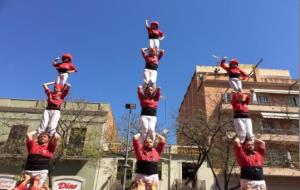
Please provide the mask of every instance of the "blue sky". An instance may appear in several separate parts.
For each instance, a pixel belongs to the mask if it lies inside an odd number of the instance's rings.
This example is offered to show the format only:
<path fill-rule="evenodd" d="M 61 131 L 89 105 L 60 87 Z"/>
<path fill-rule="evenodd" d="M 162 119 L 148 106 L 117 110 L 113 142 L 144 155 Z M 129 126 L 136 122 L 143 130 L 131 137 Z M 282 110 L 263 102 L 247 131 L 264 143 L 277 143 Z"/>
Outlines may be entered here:
<path fill-rule="evenodd" d="M 0 6 L 1 40 L 0 47 L 1 73 L 2 89 L 0 93 L 0 97 L 31 99 L 45 99 L 41 84 L 55 79 L 56 71 L 51 65 L 52 59 L 66 52 L 72 53 L 79 72 L 70 76 L 69 81 L 72 85 L 72 97 L 86 99 L 92 102 L 107 102 L 111 104 L 116 119 L 127 112 L 124 108 L 124 104 L 130 102 L 138 103 L 136 88 L 142 81 L 142 76 L 144 61 L 140 53 L 140 48 L 148 46 L 148 42 L 144 22 L 146 18 L 157 20 L 161 23 L 161 29 L 166 33 L 166 37 L 161 43 L 161 48 L 165 49 L 166 53 L 160 63 L 158 74 L 158 85 L 162 87 L 163 94 L 167 97 L 166 104 L 162 101 L 159 108 L 158 122 L 167 127 L 174 123 L 170 115 L 177 111 L 195 68 L 196 64 L 209 65 L 215 65 L 215 60 L 211 57 L 213 53 L 237 58 L 243 63 L 254 63 L 263 58 L 262 68 L 289 69 L 293 78 L 297 78 L 299 74 L 299 1 L 295 0 L 284 1 L 280 0 L 190 0 L 186 1 L 174 0 L 154 0 L 150 1 L 138 0 L 87 0 L 83 1 L 61 0 L 42 1 L 38 0 L 0 0 Z M 174 136 L 171 141 L 175 142 Z M 139 113 L 139 109 L 134 112 Z"/>

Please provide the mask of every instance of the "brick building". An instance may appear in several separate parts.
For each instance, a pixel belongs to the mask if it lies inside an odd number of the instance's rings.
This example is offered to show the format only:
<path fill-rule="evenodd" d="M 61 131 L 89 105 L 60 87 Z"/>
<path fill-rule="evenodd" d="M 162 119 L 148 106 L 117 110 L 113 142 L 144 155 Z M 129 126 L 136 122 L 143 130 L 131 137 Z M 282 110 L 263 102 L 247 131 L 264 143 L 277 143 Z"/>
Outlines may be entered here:
<path fill-rule="evenodd" d="M 288 70 L 268 69 L 256 68 L 254 71 L 255 76 L 247 81 L 243 81 L 243 92 L 249 92 L 252 88 L 252 101 L 248 107 L 253 125 L 253 130 L 257 137 L 265 141 L 267 145 L 265 173 L 269 189 L 296 189 L 295 183 L 300 179 L 300 171 L 294 168 L 299 168 L 298 162 L 299 158 L 299 140 L 298 136 L 299 120 L 299 87 L 297 80 L 293 80 L 290 75 Z M 223 120 L 231 120 L 233 115 L 232 107 L 230 103 L 231 97 L 231 89 L 228 82 L 228 77 L 226 73 L 222 68 L 206 66 L 197 66 L 181 104 L 178 117 L 179 127 L 177 131 L 177 143 L 180 145 L 186 145 L 190 140 L 179 130 L 185 127 L 198 127 L 201 134 L 202 125 L 196 122 L 192 122 L 197 117 L 199 117 L 199 109 L 203 115 L 208 123 L 214 123 L 218 112 L 221 111 Z M 239 65 L 246 73 L 250 73 L 253 69 L 255 65 Z M 217 109 L 218 105 L 221 110 Z"/>

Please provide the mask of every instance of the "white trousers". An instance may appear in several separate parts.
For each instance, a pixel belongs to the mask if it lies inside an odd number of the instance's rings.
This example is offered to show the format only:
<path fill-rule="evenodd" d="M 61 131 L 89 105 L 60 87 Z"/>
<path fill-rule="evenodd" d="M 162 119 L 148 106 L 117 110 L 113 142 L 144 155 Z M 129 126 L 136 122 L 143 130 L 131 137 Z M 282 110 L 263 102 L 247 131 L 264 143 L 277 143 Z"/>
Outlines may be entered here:
<path fill-rule="evenodd" d="M 57 125 L 60 118 L 61 113 L 60 110 L 49 110 L 45 109 L 43 114 L 42 119 L 40 126 L 38 130 L 38 134 L 42 133 L 43 132 L 49 132 L 51 136 L 56 132 Z"/>
<path fill-rule="evenodd" d="M 229 84 L 234 91 L 238 92 L 242 92 L 242 83 L 240 79 L 238 78 L 229 78 Z"/>
<path fill-rule="evenodd" d="M 149 47 L 151 48 L 155 48 L 159 49 L 160 43 L 159 39 L 149 39 Z"/>
<path fill-rule="evenodd" d="M 265 190 L 267 189 L 266 186 L 265 180 L 254 180 L 240 179 L 240 184 L 241 190 Z"/>
<path fill-rule="evenodd" d="M 144 80 L 144 85 L 148 84 L 150 81 L 154 84 L 156 84 L 157 78 L 157 70 L 145 69 L 144 70 L 144 77 L 143 82 Z"/>
<path fill-rule="evenodd" d="M 40 175 L 40 180 L 39 185 L 41 186 L 46 182 L 48 174 L 48 170 L 39 170 L 33 171 L 29 170 L 25 170 L 25 173 L 29 175 L 30 175 L 31 178 L 36 177 L 34 176 Z"/>
<path fill-rule="evenodd" d="M 56 81 L 57 84 L 65 85 L 66 81 L 67 83 L 68 75 L 70 74 L 66 73 L 58 73 Z"/>
<path fill-rule="evenodd" d="M 243 143 L 245 141 L 246 137 L 253 139 L 254 135 L 253 134 L 252 122 L 250 118 L 235 118 L 234 121 L 235 130 L 237 135 L 240 139 L 241 143 Z"/>
<path fill-rule="evenodd" d="M 141 137 L 142 135 L 142 141 L 143 141 L 147 138 L 145 137 L 149 137 L 153 139 L 154 142 L 155 138 L 154 140 L 155 136 L 155 130 L 157 119 L 157 118 L 158 117 L 154 116 L 141 115 L 140 118 L 140 124 L 142 133 Z"/>
<path fill-rule="evenodd" d="M 158 184 L 159 182 L 159 178 L 158 174 L 147 175 L 136 173 L 135 176 L 134 181 L 139 182 L 139 181 L 145 183 L 150 183 L 150 184 L 154 183 Z"/>

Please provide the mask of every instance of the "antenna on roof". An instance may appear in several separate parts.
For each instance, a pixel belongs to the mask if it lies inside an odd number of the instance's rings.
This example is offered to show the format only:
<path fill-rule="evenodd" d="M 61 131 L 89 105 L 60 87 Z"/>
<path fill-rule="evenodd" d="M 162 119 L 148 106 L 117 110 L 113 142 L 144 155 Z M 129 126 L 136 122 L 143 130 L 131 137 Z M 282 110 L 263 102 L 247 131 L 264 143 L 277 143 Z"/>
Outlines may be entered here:
<path fill-rule="evenodd" d="M 256 74 L 254 72 L 256 68 L 260 65 L 263 60 L 262 58 L 261 58 L 252 69 L 251 72 L 247 75 L 249 76 L 247 80 L 245 81 L 248 81 L 250 77 L 253 77 L 251 76 Z"/>

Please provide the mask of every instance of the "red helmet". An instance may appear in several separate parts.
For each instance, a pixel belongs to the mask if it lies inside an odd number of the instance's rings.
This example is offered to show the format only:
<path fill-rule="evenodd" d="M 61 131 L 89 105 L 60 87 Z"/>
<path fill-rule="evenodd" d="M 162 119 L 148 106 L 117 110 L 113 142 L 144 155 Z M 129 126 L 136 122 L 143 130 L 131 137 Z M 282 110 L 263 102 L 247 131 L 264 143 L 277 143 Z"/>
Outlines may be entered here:
<path fill-rule="evenodd" d="M 64 53 L 62 56 L 62 59 L 65 58 L 72 60 L 72 55 L 68 53 Z"/>
<path fill-rule="evenodd" d="M 56 84 L 55 83 L 54 88 L 56 88 L 60 90 L 62 90 L 64 86 L 60 84 Z"/>
<path fill-rule="evenodd" d="M 159 22 L 157 21 L 153 21 L 151 24 L 151 28 L 155 28 L 153 27 L 158 28 L 159 26 Z"/>
<path fill-rule="evenodd" d="M 229 63 L 229 64 L 234 65 L 238 65 L 239 63 L 240 62 L 236 59 L 231 59 Z"/>

